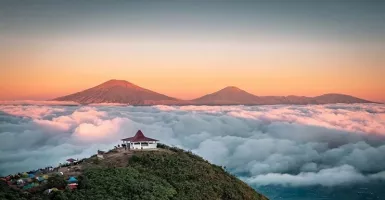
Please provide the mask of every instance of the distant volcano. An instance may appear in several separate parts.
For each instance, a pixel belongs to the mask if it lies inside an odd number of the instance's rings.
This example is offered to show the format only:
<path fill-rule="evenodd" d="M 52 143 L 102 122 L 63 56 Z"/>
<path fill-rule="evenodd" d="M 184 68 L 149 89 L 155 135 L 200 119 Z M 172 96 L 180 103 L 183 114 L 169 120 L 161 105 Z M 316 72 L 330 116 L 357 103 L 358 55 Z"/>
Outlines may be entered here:
<path fill-rule="evenodd" d="M 138 86 L 127 81 L 121 80 L 110 80 L 95 87 L 79 92 L 66 96 L 60 97 L 53 100 L 60 101 L 72 101 L 85 104 L 98 103 L 118 103 L 136 105 L 142 105 L 165 104 L 174 104 L 180 102 L 177 99 L 161 94 L 152 91 Z"/>
<path fill-rule="evenodd" d="M 213 93 L 205 95 L 191 101 L 197 104 L 212 105 L 262 105 L 287 104 L 294 104 L 298 105 L 307 104 L 318 104 L 341 103 L 372 103 L 372 102 L 362 99 L 357 98 L 352 96 L 341 94 L 326 94 L 319 96 L 314 97 L 296 96 L 257 96 L 247 92 L 234 86 L 230 86 Z"/>
<path fill-rule="evenodd" d="M 257 104 L 258 102 L 258 97 L 245 91 L 233 86 L 229 86 L 218 91 L 210 94 L 205 95 L 199 98 L 192 100 L 194 102 L 198 104 L 231 104 Z"/>
<path fill-rule="evenodd" d="M 341 103 L 371 103 L 373 102 L 351 96 L 342 94 L 326 94 L 314 97 L 296 96 L 257 96 L 255 95 L 233 86 L 226 87 L 214 93 L 208 94 L 194 100 L 186 101 L 167 96 L 138 86 L 127 81 L 121 80 L 110 80 L 95 87 L 66 96 L 53 99 L 57 101 L 72 101 L 84 104 L 101 103 L 118 103 L 134 105 L 261 105 L 284 104 L 318 104 Z"/>

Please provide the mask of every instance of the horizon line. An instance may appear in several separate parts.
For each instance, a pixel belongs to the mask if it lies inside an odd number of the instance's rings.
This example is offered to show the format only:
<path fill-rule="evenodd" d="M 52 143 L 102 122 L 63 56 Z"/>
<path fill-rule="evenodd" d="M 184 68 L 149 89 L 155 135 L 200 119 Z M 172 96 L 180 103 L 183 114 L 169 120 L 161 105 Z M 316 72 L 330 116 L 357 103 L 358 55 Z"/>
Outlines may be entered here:
<path fill-rule="evenodd" d="M 381 103 L 381 104 L 385 103 L 385 101 L 383 102 L 368 100 L 365 98 L 360 97 L 349 94 L 344 93 L 328 92 L 313 96 L 297 95 L 292 95 L 294 94 L 288 95 L 257 95 L 253 93 L 247 91 L 239 87 L 234 85 L 230 85 L 222 87 L 212 92 L 207 93 L 191 99 L 187 99 L 179 98 L 168 95 L 164 94 L 166 93 L 156 91 L 149 88 L 145 88 L 135 83 L 126 80 L 120 79 L 115 79 L 113 78 L 96 85 L 97 86 L 92 86 L 88 88 L 73 92 L 72 93 L 56 97 L 52 99 L 46 99 L 42 101 L 53 101 L 58 98 L 70 95 L 90 89 L 104 84 L 113 81 L 119 81 L 128 83 L 141 88 L 149 90 L 156 93 L 168 96 L 177 100 L 188 101 L 190 101 L 198 99 L 204 96 L 218 92 L 227 88 L 235 88 L 243 91 L 258 97 L 272 97 L 270 96 L 279 97 L 288 97 L 293 96 L 302 97 L 313 98 L 318 97 L 324 95 L 330 95 L 334 94 L 341 95 L 345 95 L 369 101 L 372 103 Z"/>

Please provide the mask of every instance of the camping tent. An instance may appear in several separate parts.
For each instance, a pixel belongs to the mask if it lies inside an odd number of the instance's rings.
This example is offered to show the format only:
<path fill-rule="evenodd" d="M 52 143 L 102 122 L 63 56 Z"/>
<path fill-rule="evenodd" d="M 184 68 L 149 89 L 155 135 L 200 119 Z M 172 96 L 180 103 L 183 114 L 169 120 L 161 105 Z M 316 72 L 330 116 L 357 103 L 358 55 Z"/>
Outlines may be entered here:
<path fill-rule="evenodd" d="M 79 181 L 74 177 L 73 176 L 69 178 L 68 181 L 68 182 L 73 183 L 75 183 Z"/>
<path fill-rule="evenodd" d="M 46 189 L 44 192 L 44 194 L 50 194 L 52 190 L 53 189 Z"/>
<path fill-rule="evenodd" d="M 44 177 L 40 176 L 41 177 L 36 177 L 36 179 L 40 182 L 44 181 L 46 179 Z"/>
<path fill-rule="evenodd" d="M 18 179 L 17 182 L 18 185 L 24 184 L 24 181 L 22 179 Z"/>
<path fill-rule="evenodd" d="M 36 176 L 33 174 L 28 174 L 29 179 L 30 178 L 34 178 Z"/>
<path fill-rule="evenodd" d="M 30 184 L 26 185 L 21 189 L 26 190 L 33 188 L 35 186 L 33 184 Z"/>
<path fill-rule="evenodd" d="M 50 177 L 48 175 L 44 175 L 42 176 L 44 179 L 48 179 Z"/>
<path fill-rule="evenodd" d="M 55 192 L 60 191 L 56 188 L 50 188 L 52 189 L 48 189 L 43 192 L 46 194 L 50 194 L 51 192 Z"/>
<path fill-rule="evenodd" d="M 23 178 L 28 178 L 28 173 L 24 172 L 22 175 Z"/>
<path fill-rule="evenodd" d="M 73 190 L 71 189 L 77 189 L 78 184 L 76 183 L 72 183 L 67 185 L 69 189 Z"/>

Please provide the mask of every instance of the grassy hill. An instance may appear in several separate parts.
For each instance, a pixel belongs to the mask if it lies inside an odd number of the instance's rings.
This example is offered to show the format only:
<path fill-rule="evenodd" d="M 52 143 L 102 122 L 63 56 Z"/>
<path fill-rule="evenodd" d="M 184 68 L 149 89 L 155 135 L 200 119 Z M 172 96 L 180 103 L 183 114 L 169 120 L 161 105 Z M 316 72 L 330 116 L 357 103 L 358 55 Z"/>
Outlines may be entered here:
<path fill-rule="evenodd" d="M 77 177 L 79 182 L 78 189 L 74 190 L 67 189 L 47 194 L 43 194 L 45 190 L 53 187 L 60 188 L 65 187 L 66 183 L 62 177 L 58 176 L 53 176 L 48 179 L 47 184 L 43 185 L 32 191 L 26 192 L 17 191 L 8 187 L 5 183 L 1 183 L 0 188 L 0 199 L 19 200 L 27 199 L 32 200 L 89 200 L 99 199 L 110 200 L 204 200 L 267 200 L 267 198 L 258 193 L 246 184 L 235 177 L 227 173 L 222 167 L 211 164 L 200 157 L 177 148 L 171 148 L 164 145 L 160 145 L 159 151 L 112 151 L 108 153 L 103 160 L 99 160 L 96 156 L 86 159 L 82 164 L 80 173 Z"/>

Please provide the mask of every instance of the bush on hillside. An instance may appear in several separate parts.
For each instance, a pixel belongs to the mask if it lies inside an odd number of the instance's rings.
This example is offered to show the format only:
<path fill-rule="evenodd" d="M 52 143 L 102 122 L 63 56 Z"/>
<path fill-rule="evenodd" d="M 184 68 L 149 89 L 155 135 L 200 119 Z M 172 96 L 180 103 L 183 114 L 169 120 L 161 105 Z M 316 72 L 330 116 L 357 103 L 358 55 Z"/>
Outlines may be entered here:
<path fill-rule="evenodd" d="M 175 190 L 170 184 L 158 177 L 147 173 L 141 173 L 135 169 L 129 167 L 127 168 L 99 168 L 89 169 L 84 173 L 84 177 L 79 180 L 79 189 L 74 191 L 62 193 L 68 198 L 71 199 L 83 197 L 87 197 L 89 199 L 121 199 L 144 200 L 153 200 L 157 199 L 162 200 L 167 200 L 176 194 Z M 87 183 L 83 182 L 87 180 Z"/>
<path fill-rule="evenodd" d="M 163 146 L 160 148 L 168 149 L 175 153 L 159 152 L 138 152 L 136 156 L 132 156 L 129 161 L 129 165 L 134 168 L 143 173 L 147 173 L 164 179 L 174 187 L 177 193 L 172 199 L 178 200 L 197 199 L 207 200 L 208 199 L 239 200 L 264 199 L 266 198 L 256 192 L 246 184 L 235 177 L 225 172 L 222 167 L 210 164 L 200 157 L 190 152 L 187 152 L 177 148 Z"/>
<path fill-rule="evenodd" d="M 46 188 L 53 188 L 64 189 L 66 187 L 67 183 L 62 176 L 58 175 L 54 175 L 56 176 L 52 176 L 48 178 Z"/>

